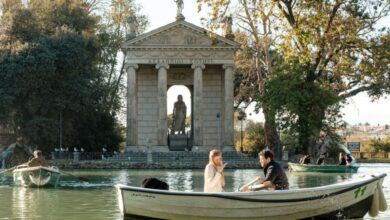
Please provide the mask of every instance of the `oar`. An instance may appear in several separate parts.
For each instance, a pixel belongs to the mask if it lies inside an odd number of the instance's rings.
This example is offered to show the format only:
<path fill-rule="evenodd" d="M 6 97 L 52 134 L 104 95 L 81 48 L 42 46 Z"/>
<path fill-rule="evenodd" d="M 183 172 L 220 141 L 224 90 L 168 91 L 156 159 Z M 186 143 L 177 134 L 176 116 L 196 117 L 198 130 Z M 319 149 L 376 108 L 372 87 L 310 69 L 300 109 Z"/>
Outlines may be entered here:
<path fill-rule="evenodd" d="M 63 174 L 71 176 L 81 181 L 85 182 L 89 182 L 89 179 L 84 177 L 80 177 L 67 172 L 61 171 L 60 172 L 60 173 L 64 173 Z"/>
<path fill-rule="evenodd" d="M 18 167 L 20 165 L 13 167 L 6 170 L 0 172 L 0 174 L 1 174 L 12 171 Z"/>

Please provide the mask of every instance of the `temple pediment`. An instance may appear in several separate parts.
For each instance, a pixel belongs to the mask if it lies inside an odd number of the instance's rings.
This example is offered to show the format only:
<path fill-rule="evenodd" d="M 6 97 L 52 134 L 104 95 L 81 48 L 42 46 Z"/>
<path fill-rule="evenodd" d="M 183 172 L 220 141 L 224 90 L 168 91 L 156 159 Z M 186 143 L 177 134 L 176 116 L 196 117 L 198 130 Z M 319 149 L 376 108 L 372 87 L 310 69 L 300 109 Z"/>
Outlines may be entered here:
<path fill-rule="evenodd" d="M 218 35 L 209 33 L 208 31 L 202 28 L 192 24 L 185 21 L 177 21 L 162 27 L 141 35 L 124 43 L 122 46 L 123 49 L 130 48 L 138 48 L 140 47 L 145 48 L 151 47 L 178 48 L 182 47 L 189 48 L 214 48 L 212 47 L 221 48 L 228 48 L 237 49 L 239 46 L 239 44 L 233 41 Z"/>

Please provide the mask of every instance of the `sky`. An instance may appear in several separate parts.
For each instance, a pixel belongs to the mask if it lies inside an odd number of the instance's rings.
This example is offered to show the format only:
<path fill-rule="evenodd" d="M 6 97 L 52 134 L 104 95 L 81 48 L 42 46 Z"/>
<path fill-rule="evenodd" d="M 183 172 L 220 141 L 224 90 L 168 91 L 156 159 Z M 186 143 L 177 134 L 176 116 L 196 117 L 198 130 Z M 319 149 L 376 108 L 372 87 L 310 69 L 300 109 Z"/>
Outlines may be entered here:
<path fill-rule="evenodd" d="M 347 100 L 348 104 L 341 110 L 344 115 L 344 119 L 348 124 L 369 123 L 373 125 L 379 124 L 383 125 L 386 124 L 390 124 L 390 98 L 381 98 L 373 102 L 371 100 L 366 93 L 361 93 Z M 174 0 L 138 0 L 137 2 L 142 6 L 142 13 L 148 16 L 150 23 L 146 31 L 149 31 L 172 22 L 175 21 L 176 13 L 176 5 Z M 188 90 L 183 86 L 177 86 L 169 88 L 168 92 L 168 98 L 167 102 L 168 108 L 168 114 L 172 113 L 173 105 L 177 98 L 177 94 L 182 94 L 184 101 L 187 105 L 187 113 L 190 114 L 190 95 Z M 201 18 L 206 15 L 204 12 L 198 13 L 196 0 L 184 0 L 184 9 L 183 13 L 187 21 L 196 25 L 201 26 Z M 257 114 L 254 111 L 254 104 L 247 109 L 248 118 L 252 120 L 261 122 L 265 119 L 261 113 Z"/>

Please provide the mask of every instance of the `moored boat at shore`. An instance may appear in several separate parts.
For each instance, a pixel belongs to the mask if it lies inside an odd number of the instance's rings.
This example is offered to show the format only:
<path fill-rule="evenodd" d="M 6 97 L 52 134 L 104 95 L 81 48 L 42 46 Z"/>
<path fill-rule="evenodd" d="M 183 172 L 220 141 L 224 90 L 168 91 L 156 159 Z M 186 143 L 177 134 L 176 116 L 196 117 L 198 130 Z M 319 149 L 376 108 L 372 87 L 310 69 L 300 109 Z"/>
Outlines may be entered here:
<path fill-rule="evenodd" d="M 25 165 L 21 165 L 16 168 L 13 172 L 13 177 L 14 183 L 16 186 L 33 187 L 55 187 L 59 181 L 60 175 L 59 169 L 56 167 L 42 167 L 44 166 L 29 167 Z"/>
<path fill-rule="evenodd" d="M 208 193 L 198 192 L 187 192 L 169 191 L 149 189 L 122 185 L 116 185 L 118 196 L 118 202 L 122 215 L 125 219 L 130 218 L 178 219 L 298 219 L 311 219 L 313 218 L 332 219 L 336 217 L 357 218 L 362 218 L 368 211 L 372 215 L 378 214 L 378 211 L 383 211 L 387 208 L 382 189 L 382 184 L 386 174 L 375 175 L 371 175 L 336 184 L 311 188 L 283 190 L 279 191 L 261 191 L 249 193 L 237 192 Z"/>
<path fill-rule="evenodd" d="M 300 172 L 315 172 L 334 173 L 355 173 L 357 172 L 359 167 L 356 163 L 349 165 L 322 165 L 304 164 L 292 163 L 288 163 L 288 167 L 289 171 Z"/>

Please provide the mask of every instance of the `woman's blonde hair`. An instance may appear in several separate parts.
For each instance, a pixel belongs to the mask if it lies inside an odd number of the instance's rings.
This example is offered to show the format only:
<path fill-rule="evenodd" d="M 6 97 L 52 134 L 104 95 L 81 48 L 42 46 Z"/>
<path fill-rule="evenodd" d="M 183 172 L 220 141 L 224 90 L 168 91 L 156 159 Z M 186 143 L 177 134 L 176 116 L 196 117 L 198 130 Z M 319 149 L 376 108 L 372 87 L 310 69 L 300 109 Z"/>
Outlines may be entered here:
<path fill-rule="evenodd" d="M 213 163 L 211 164 L 215 165 L 217 164 L 214 164 L 213 159 L 213 158 L 217 156 L 221 156 L 221 151 L 217 149 L 214 149 L 210 151 L 209 156 L 209 163 Z"/>

